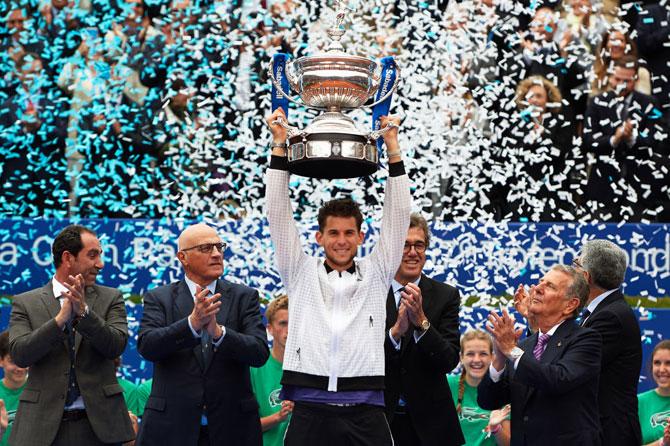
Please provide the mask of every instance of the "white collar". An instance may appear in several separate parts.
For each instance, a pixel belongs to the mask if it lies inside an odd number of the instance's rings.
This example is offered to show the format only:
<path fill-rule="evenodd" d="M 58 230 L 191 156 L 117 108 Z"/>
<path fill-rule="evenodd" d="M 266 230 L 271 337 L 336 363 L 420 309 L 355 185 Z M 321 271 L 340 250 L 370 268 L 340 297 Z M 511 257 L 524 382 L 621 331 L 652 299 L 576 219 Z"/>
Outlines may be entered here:
<path fill-rule="evenodd" d="M 57 280 L 55 276 L 52 279 L 52 285 L 53 293 L 56 299 L 59 299 L 61 295 L 69 291 L 61 282 Z"/>
<path fill-rule="evenodd" d="M 396 278 L 394 278 L 391 285 L 394 293 L 396 293 L 402 288 L 404 288 L 404 285 L 401 284 L 394 279 Z M 418 287 L 421 277 L 420 275 L 416 280 L 412 281 L 412 283 L 416 284 Z"/>
<path fill-rule="evenodd" d="M 190 279 L 186 276 L 185 277 L 185 281 L 193 298 L 195 299 L 196 289 L 201 286 L 197 284 Z M 217 280 L 214 280 L 205 287 L 209 290 L 211 296 L 212 295 L 215 294 Z"/>
<path fill-rule="evenodd" d="M 606 291 L 595 298 L 592 302 L 587 305 L 586 309 L 591 313 L 593 313 L 598 305 L 607 297 L 619 289 L 617 288 Z"/>
<path fill-rule="evenodd" d="M 545 333 L 548 334 L 546 335 L 553 336 L 555 332 L 562 323 L 566 321 L 564 320 L 555 325 Z M 543 334 L 541 330 L 538 330 L 538 336 L 540 336 Z"/>

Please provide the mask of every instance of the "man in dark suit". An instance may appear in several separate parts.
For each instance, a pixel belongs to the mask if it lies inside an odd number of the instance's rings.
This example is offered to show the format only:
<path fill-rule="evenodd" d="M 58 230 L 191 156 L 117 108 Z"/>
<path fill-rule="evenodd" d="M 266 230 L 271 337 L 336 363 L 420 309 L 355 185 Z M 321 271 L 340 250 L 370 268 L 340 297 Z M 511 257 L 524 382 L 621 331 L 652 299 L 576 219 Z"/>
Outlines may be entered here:
<path fill-rule="evenodd" d="M 224 244 L 214 229 L 204 224 L 197 224 L 184 229 L 178 240 L 179 250 L 177 256 L 185 271 L 185 280 L 151 290 L 144 296 L 144 312 L 138 339 L 138 350 L 143 357 L 154 362 L 153 385 L 145 409 L 137 442 L 138 446 L 157 445 L 260 445 L 262 435 L 257 403 L 251 388 L 249 366 L 259 367 L 264 364 L 269 355 L 265 328 L 262 323 L 257 290 L 222 280 Z"/>
<path fill-rule="evenodd" d="M 652 93 L 666 114 L 669 119 L 670 107 L 670 67 L 667 62 L 670 58 L 670 9 L 666 2 L 660 2 L 656 0 L 649 0 L 640 5 L 636 23 L 637 37 L 637 44 L 640 52 L 640 56 L 644 58 L 651 75 Z M 639 8 L 629 8 L 634 11 Z"/>
<path fill-rule="evenodd" d="M 135 438 L 121 388 L 116 377 L 114 361 L 124 351 L 128 338 L 125 305 L 121 293 L 117 290 L 95 284 L 96 276 L 103 267 L 101 245 L 94 231 L 83 226 L 71 225 L 62 230 L 55 238 L 52 249 L 56 272 L 52 280 L 43 287 L 14 297 L 10 325 L 10 355 L 19 367 L 30 367 L 28 381 L 21 396 L 9 444 L 18 446 L 79 445 L 117 445 Z"/>
<path fill-rule="evenodd" d="M 446 376 L 459 362 L 459 313 L 460 297 L 457 288 L 436 281 L 422 274 L 430 235 L 426 220 L 418 214 L 412 214 L 401 263 L 388 293 L 385 348 L 386 363 L 385 390 L 385 406 L 395 443 L 399 446 L 444 445 L 462 445 L 464 440 Z"/>
<path fill-rule="evenodd" d="M 602 431 L 602 445 L 623 446 L 634 446 L 642 444 L 641 432 L 638 415 L 637 387 L 642 360 L 639 323 L 620 290 L 627 266 L 626 252 L 608 240 L 592 240 L 584 243 L 580 255 L 573 262 L 583 273 L 589 285 L 589 294 L 586 307 L 582 315 L 582 326 L 591 328 L 599 333 L 603 339 L 602 358 L 598 397 Z"/>
<path fill-rule="evenodd" d="M 495 358 L 478 388 L 478 402 L 481 407 L 488 410 L 498 409 L 511 402 L 511 445 L 573 445 L 596 446 L 601 445 L 597 396 L 601 354 L 601 339 L 596 331 L 578 326 L 573 319 L 588 297 L 588 285 L 581 273 L 572 267 L 559 265 L 548 271 L 531 292 L 528 311 L 538 328 L 537 332 L 516 344 L 522 330 L 515 330 L 514 321 L 504 309 L 501 316 L 493 312 L 489 315 L 489 330 L 494 338 Z"/>
<path fill-rule="evenodd" d="M 634 56 L 624 55 L 616 61 L 608 82 L 613 89 L 594 98 L 587 108 L 584 135 L 584 151 L 592 153 L 596 159 L 591 168 L 585 193 L 587 199 L 597 203 L 599 209 L 595 211 L 594 218 L 617 220 L 624 214 L 629 219 L 647 218 L 653 221 L 665 221 L 668 216 L 669 199 L 666 176 L 661 173 L 663 166 L 669 167 L 668 156 L 670 149 L 667 139 L 660 141 L 659 136 L 667 134 L 668 130 L 660 109 L 652 97 L 634 91 L 638 68 L 638 61 Z"/>

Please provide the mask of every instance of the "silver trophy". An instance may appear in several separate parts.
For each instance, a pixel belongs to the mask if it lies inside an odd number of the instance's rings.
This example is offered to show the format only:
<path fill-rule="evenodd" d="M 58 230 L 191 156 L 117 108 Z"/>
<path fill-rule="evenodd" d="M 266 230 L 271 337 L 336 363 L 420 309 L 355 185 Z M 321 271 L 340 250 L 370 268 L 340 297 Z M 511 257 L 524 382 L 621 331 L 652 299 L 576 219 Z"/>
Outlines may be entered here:
<path fill-rule="evenodd" d="M 291 90 L 297 92 L 302 102 L 284 92 L 270 66 L 269 76 L 277 91 L 291 102 L 324 111 L 303 130 L 289 125 L 283 119 L 279 123 L 287 129 L 288 139 L 288 170 L 297 175 L 321 179 L 352 178 L 373 174 L 378 168 L 377 138 L 394 126 L 387 126 L 376 131 L 364 132 L 358 129 L 351 118 L 342 113 L 343 110 L 364 107 L 373 107 L 390 97 L 399 86 L 400 72 L 396 65 L 396 79 L 385 95 L 369 105 L 364 105 L 377 94 L 382 76 L 380 64 L 373 59 L 346 54 L 340 40 L 345 31 L 341 28 L 347 9 L 340 0 L 334 25 L 327 32 L 331 40 L 325 53 L 302 57 L 287 63 L 284 72 Z"/>

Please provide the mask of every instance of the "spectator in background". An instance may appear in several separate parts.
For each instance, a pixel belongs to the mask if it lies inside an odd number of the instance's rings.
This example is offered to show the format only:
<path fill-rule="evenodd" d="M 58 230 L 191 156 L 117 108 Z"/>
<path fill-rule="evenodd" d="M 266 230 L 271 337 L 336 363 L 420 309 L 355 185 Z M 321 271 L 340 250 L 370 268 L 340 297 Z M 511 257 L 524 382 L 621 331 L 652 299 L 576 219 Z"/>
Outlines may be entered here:
<path fill-rule="evenodd" d="M 510 406 L 506 405 L 502 409 L 490 411 L 482 409 L 477 402 L 477 388 L 491 365 L 493 353 L 493 343 L 491 337 L 485 332 L 481 330 L 470 330 L 460 337 L 460 358 L 462 366 L 462 371 L 460 375 L 448 375 L 448 382 L 465 439 L 465 446 L 508 446 L 510 442 L 510 423 L 509 418 Z"/>
<path fill-rule="evenodd" d="M 132 107 L 132 103 L 124 99 L 120 102 L 126 106 L 117 107 L 105 97 L 92 102 L 84 112 L 77 146 L 83 157 L 83 165 L 87 167 L 80 171 L 77 178 L 77 209 L 79 215 L 90 217 L 125 218 L 150 217 L 154 215 L 151 201 L 153 181 L 157 176 L 154 170 L 157 160 L 156 147 L 150 139 L 150 127 L 146 111 L 138 107 Z"/>
<path fill-rule="evenodd" d="M 132 424 L 133 430 L 136 436 L 139 430 L 137 410 L 137 391 L 136 393 L 137 386 L 133 383 L 120 376 L 117 378 L 120 386 L 122 387 L 124 399 L 128 410 L 128 414 Z M 117 357 L 114 362 L 117 371 L 117 375 L 121 364 L 121 357 Z M 124 443 L 124 446 L 134 446 L 134 441 Z"/>
<path fill-rule="evenodd" d="M 497 409 L 511 403 L 511 441 L 513 445 L 538 445 L 555 446 L 569 444 L 579 446 L 601 446 L 597 391 L 601 357 L 601 336 L 593 330 L 579 326 L 574 320 L 588 295 L 588 284 L 580 272 L 569 266 L 557 265 L 547 272 L 536 287 L 528 310 L 537 323 L 538 332 L 520 341 L 521 329 L 515 330 L 514 322 L 505 309 L 500 316 L 493 312 L 488 316 L 489 329 L 494 339 L 494 359 L 478 388 L 478 402 L 480 407 L 489 410 Z"/>
<path fill-rule="evenodd" d="M 7 8 L 0 10 L 6 13 L 3 22 L 4 28 L 0 42 L 1 77 L 8 80 L 20 58 L 27 53 L 34 53 L 43 58 L 47 56 L 44 43 L 39 37 L 30 14 L 29 3 L 25 1 L 10 0 L 3 5 Z M 11 92 L 11 80 L 9 85 L 4 85 L 5 93 Z"/>
<path fill-rule="evenodd" d="M 578 271 L 582 272 L 589 286 L 589 294 L 582 317 L 581 325 L 599 333 L 602 339 L 602 358 L 598 388 L 598 398 L 603 445 L 622 446 L 636 446 L 641 444 L 640 426 L 637 414 L 637 387 L 642 359 L 639 324 L 633 311 L 625 300 L 621 290 L 627 266 L 627 253 L 615 244 L 607 240 L 590 240 L 583 245 L 579 255 L 573 262 Z"/>
<path fill-rule="evenodd" d="M 144 412 L 152 387 L 153 379 L 148 379 L 139 384 L 136 388 L 135 395 L 137 415 L 140 420 L 143 416 Z"/>
<path fill-rule="evenodd" d="M 562 97 L 558 88 L 547 79 L 541 76 L 531 76 L 520 82 L 516 90 L 516 99 L 517 113 L 513 115 L 508 128 L 503 130 L 501 138 L 494 140 L 499 153 L 498 160 L 501 169 L 508 171 L 517 178 L 517 182 L 506 182 L 492 189 L 493 201 L 500 207 L 503 217 L 515 220 L 526 219 L 533 221 L 563 220 L 570 207 L 571 199 L 569 192 L 563 189 L 567 185 L 566 160 L 570 150 L 572 135 L 562 113 Z"/>
<path fill-rule="evenodd" d="M 3 193 L 0 197 L 0 213 L 13 216 L 34 217 L 39 216 L 64 217 L 67 209 L 66 202 L 68 191 L 65 175 L 66 169 L 64 158 L 65 136 L 65 125 L 63 117 L 65 113 L 64 102 L 57 92 L 49 88 L 40 57 L 34 53 L 24 53 L 17 61 L 19 84 L 13 93 L 0 107 L 0 146 L 3 150 L 0 177 L 3 187 Z"/>
<path fill-rule="evenodd" d="M 624 29 L 623 25 L 619 24 L 612 26 L 611 30 L 603 34 L 601 43 L 596 50 L 595 55 L 595 61 L 593 67 L 593 77 L 591 84 L 590 96 L 596 96 L 612 89 L 612 87 L 609 83 L 610 76 L 614 68 L 614 63 L 625 55 L 630 55 L 635 58 L 639 57 L 636 43 Z M 638 68 L 635 85 L 635 91 L 648 95 L 651 93 L 650 77 L 648 70 L 638 64 Z"/>
<path fill-rule="evenodd" d="M 138 350 L 145 359 L 154 362 L 153 382 L 150 396 L 146 405 L 137 441 L 139 446 L 154 445 L 168 446 L 226 444 L 256 446 L 261 444 L 261 432 L 257 403 L 252 392 L 249 375 L 249 366 L 262 366 L 268 358 L 267 341 L 261 318 L 257 291 L 250 288 L 221 279 L 223 272 L 223 255 L 226 247 L 215 229 L 204 224 L 194 224 L 186 228 L 179 237 L 177 257 L 184 270 L 185 279 L 153 289 L 144 296 L 144 311 L 138 338 Z"/>
<path fill-rule="evenodd" d="M 667 2 L 659 2 L 655 0 L 644 2 L 640 7 L 636 28 L 637 32 L 637 40 L 640 51 L 640 56 L 644 58 L 651 73 L 651 93 L 657 100 L 667 115 L 670 109 L 670 12 Z"/>
<path fill-rule="evenodd" d="M 451 396 L 445 375 L 453 370 L 459 362 L 458 319 L 460 296 L 456 288 L 429 278 L 423 272 L 430 240 L 430 233 L 427 222 L 420 214 L 412 214 L 400 264 L 390 288 L 386 304 L 386 338 L 384 343 L 386 364 L 384 397 L 387 417 L 391 426 L 395 444 L 399 446 L 460 445 L 464 442 L 454 407 L 450 404 Z"/>
<path fill-rule="evenodd" d="M 292 401 L 279 399 L 281 387 L 282 366 L 288 331 L 288 297 L 284 295 L 276 298 L 270 302 L 266 308 L 265 315 L 268 323 L 266 327 L 273 340 L 272 348 L 267 362 L 261 368 L 251 368 L 251 383 L 258 403 L 264 446 L 279 446 L 283 445 L 284 436 L 294 404 Z"/>
<path fill-rule="evenodd" d="M 666 446 L 670 444 L 670 340 L 662 340 L 654 347 L 651 357 L 651 370 L 652 378 L 656 384 L 655 388 L 638 395 L 639 420 L 642 432 L 642 445 L 651 446 Z"/>
<path fill-rule="evenodd" d="M 0 384 L 0 398 L 4 403 L 4 408 L 7 414 L 8 420 L 8 424 L 5 428 L 4 434 L 0 435 L 0 446 L 6 446 L 10 435 L 11 429 L 19 403 L 19 398 L 25 387 L 28 374 L 28 368 L 19 367 L 13 362 L 9 349 L 9 332 L 5 331 L 0 334 L 0 366 L 3 370 L 4 376 Z"/>
<path fill-rule="evenodd" d="M 77 225 L 69 225 L 56 235 L 52 247 L 55 275 L 45 286 L 14 297 L 10 319 L 10 353 L 16 364 L 25 367 L 31 366 L 26 389 L 21 397 L 10 439 L 10 444 L 43 446 L 78 445 L 94 446 L 129 441 L 135 438 L 113 362 L 125 349 L 128 337 L 126 312 L 123 298 L 120 291 L 95 284 L 96 278 L 103 266 L 101 243 L 92 229 Z"/>
<path fill-rule="evenodd" d="M 563 4 L 562 19 L 559 23 L 559 31 L 560 35 L 559 40 L 567 47 L 575 38 L 583 49 L 592 54 L 601 41 L 603 33 L 606 31 L 608 24 L 604 17 L 598 12 L 590 0 L 571 0 Z"/>
<path fill-rule="evenodd" d="M 80 29 L 86 28 L 86 17 L 90 9 L 90 0 L 46 0 L 40 7 L 39 33 L 44 39 L 47 44 L 52 55 L 51 60 L 51 71 L 57 75 L 62 71 L 63 66 L 76 51 L 82 40 Z"/>
<path fill-rule="evenodd" d="M 587 208 L 593 218 L 605 220 L 618 220 L 624 217 L 633 220 L 668 221 L 670 205 L 667 177 L 669 140 L 657 137 L 668 133 L 668 129 L 660 110 L 653 98 L 635 91 L 634 86 L 637 79 L 638 61 L 633 55 L 623 55 L 615 61 L 609 79 L 611 90 L 593 98 L 587 110 L 583 150 L 591 154 L 590 173 L 586 189 Z"/>
<path fill-rule="evenodd" d="M 585 107 L 585 97 L 582 93 L 586 88 L 585 65 L 578 57 L 568 55 L 564 43 L 556 41 L 556 35 L 558 18 L 556 12 L 549 7 L 541 6 L 536 10 L 533 18 L 529 25 L 529 33 L 526 33 L 521 41 L 521 55 L 522 68 L 526 69 L 528 75 L 541 75 L 548 79 L 557 86 L 562 96 L 564 107 L 563 111 L 566 121 L 574 124 Z"/>

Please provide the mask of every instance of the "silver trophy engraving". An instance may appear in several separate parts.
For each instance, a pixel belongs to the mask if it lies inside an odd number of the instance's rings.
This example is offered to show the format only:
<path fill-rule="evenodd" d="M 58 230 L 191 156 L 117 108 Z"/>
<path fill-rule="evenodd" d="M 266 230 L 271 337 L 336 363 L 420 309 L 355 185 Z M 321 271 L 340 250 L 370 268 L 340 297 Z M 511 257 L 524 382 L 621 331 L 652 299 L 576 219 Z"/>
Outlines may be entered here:
<path fill-rule="evenodd" d="M 376 131 L 364 132 L 358 129 L 351 118 L 343 114 L 343 110 L 364 107 L 373 107 L 387 99 L 399 86 L 400 72 L 396 65 L 396 78 L 394 84 L 383 97 L 369 105 L 364 105 L 376 95 L 380 87 L 381 67 L 375 60 L 365 57 L 350 55 L 345 52 L 340 40 L 345 31 L 342 26 L 346 13 L 344 2 L 339 1 L 335 23 L 327 32 L 331 40 L 325 53 L 302 57 L 287 63 L 284 74 L 291 89 L 297 93 L 302 101 L 288 95 L 274 76 L 270 66 L 269 76 L 276 89 L 291 102 L 324 111 L 303 130 L 284 122 L 280 122 L 288 131 L 288 158 L 289 170 L 294 174 L 315 178 L 353 178 L 373 174 L 378 168 L 377 139 L 393 126 L 388 126 Z"/>

